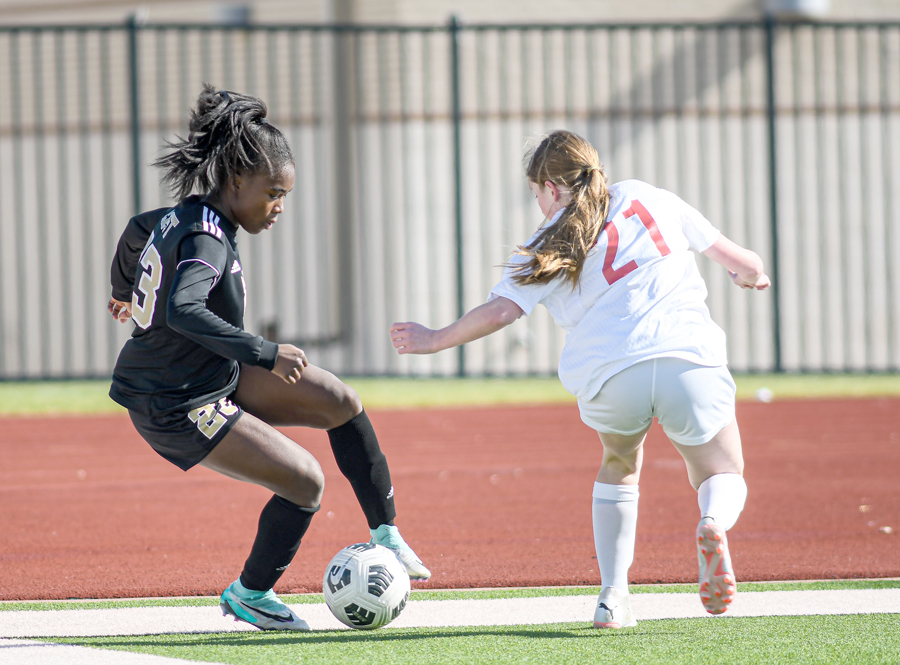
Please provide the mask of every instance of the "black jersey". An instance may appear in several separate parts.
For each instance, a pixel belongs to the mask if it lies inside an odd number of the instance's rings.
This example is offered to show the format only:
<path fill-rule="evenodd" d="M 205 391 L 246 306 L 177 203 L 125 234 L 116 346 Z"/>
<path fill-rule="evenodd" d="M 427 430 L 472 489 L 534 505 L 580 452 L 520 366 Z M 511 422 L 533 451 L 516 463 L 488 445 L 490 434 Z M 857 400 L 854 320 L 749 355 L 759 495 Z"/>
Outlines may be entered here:
<path fill-rule="evenodd" d="M 132 317 L 136 329 L 121 351 L 113 375 L 110 397 L 122 406 L 146 415 L 158 415 L 177 408 L 192 408 L 208 404 L 232 393 L 236 387 L 241 363 L 273 369 L 277 355 L 277 345 L 242 330 L 246 291 L 236 240 L 237 226 L 197 196 L 188 198 L 177 208 L 152 210 L 132 218 L 119 241 L 111 272 L 114 299 L 132 301 Z"/>

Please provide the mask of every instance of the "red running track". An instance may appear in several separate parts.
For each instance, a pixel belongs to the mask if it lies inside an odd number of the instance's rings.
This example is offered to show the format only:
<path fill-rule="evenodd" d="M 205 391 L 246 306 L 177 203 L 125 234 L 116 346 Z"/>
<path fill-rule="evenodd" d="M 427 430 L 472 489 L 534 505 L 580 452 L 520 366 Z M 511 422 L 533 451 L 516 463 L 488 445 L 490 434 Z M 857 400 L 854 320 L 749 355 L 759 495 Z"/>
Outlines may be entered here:
<path fill-rule="evenodd" d="M 136 434 L 126 416 L 4 419 L 0 425 L 0 600 L 216 595 L 237 576 L 247 554 L 268 492 L 215 475 L 201 467 L 185 474 L 156 455 Z M 602 455 L 597 435 L 580 422 L 575 405 L 377 411 L 370 413 L 391 466 L 401 531 L 435 575 L 419 588 L 445 588 L 600 584 L 591 535 L 591 488 Z M 734 565 L 739 581 L 900 576 L 900 399 L 740 402 L 738 416 L 744 443 L 749 499 L 740 521 L 729 534 Z M 697 573 L 693 534 L 699 511 L 682 462 L 656 425 L 647 441 L 632 583 L 693 582 Z M 284 431 L 317 456 L 326 472 L 325 498 L 295 561 L 276 588 L 281 592 L 320 592 L 325 565 L 342 546 L 369 539 L 366 525 L 347 481 L 338 473 L 324 432 L 291 428 Z"/>

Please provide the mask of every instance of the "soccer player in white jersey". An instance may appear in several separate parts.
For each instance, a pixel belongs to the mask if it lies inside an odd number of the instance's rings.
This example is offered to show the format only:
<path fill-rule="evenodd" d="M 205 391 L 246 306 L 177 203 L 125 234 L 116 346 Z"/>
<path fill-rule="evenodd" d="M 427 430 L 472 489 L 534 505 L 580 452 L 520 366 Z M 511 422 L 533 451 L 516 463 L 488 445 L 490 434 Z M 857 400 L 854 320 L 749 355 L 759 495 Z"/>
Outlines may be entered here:
<path fill-rule="evenodd" d="M 735 385 L 726 367 L 725 333 L 712 321 L 705 303 L 707 291 L 691 248 L 725 267 L 736 286 L 762 290 L 770 284 L 759 255 L 728 240 L 697 211 L 673 194 L 634 179 L 609 186 L 595 150 L 586 139 L 567 131 L 554 131 L 524 157 L 528 183 L 546 219 L 526 245 L 519 247 L 486 302 L 445 328 L 433 330 L 416 323 L 394 323 L 389 332 L 399 354 L 435 353 L 494 333 L 542 303 L 567 335 L 558 370 L 563 386 L 577 397 L 582 420 L 597 431 L 603 446 L 602 464 L 593 487 L 592 522 L 602 584 L 594 619 L 595 628 L 619 628 L 637 625 L 628 596 L 628 571 L 633 560 L 643 443 L 654 416 L 685 461 L 692 486 L 697 490 L 701 517 L 696 533 L 700 572 L 699 591 L 704 608 L 713 615 L 725 612 L 737 589 L 725 534 L 741 513 L 747 496 L 739 431 L 735 419 Z"/>

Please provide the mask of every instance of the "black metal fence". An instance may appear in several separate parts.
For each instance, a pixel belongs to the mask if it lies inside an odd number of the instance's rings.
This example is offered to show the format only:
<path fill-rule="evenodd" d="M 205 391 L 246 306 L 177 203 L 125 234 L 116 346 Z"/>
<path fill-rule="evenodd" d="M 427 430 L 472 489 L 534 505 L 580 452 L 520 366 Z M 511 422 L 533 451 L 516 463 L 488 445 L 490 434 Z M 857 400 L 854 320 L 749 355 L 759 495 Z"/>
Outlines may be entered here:
<path fill-rule="evenodd" d="M 521 158 L 527 139 L 561 126 L 582 133 L 596 145 L 612 181 L 638 177 L 675 192 L 704 212 L 726 235 L 762 254 L 775 280 L 774 290 L 753 294 L 735 290 L 721 270 L 700 258 L 714 317 L 727 331 L 732 370 L 897 371 L 900 361 L 900 252 L 900 24 L 746 23 L 721 24 L 385 27 L 337 26 L 270 26 L 250 27 L 140 25 L 0 28 L 0 378 L 107 376 L 129 330 L 107 319 L 108 267 L 117 237 L 131 213 L 169 203 L 149 164 L 173 135 L 186 133 L 187 113 L 204 81 L 261 96 L 270 106 L 270 118 L 290 136 L 297 160 L 297 181 L 282 222 L 270 233 L 240 242 L 248 281 L 247 329 L 304 345 L 313 362 L 342 373 L 452 375 L 551 373 L 564 340 L 543 310 L 466 349 L 413 358 L 395 356 L 386 333 L 391 321 L 412 319 L 441 326 L 484 300 L 514 245 L 525 241 L 542 220 L 522 177 Z"/>

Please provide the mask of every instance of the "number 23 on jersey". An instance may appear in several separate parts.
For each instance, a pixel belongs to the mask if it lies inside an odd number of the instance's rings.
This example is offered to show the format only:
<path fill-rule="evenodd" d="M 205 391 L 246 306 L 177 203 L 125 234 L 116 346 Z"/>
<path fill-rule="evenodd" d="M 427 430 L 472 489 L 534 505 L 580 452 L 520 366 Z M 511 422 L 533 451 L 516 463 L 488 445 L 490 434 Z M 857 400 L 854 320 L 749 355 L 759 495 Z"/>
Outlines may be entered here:
<path fill-rule="evenodd" d="M 163 268 L 161 256 L 153 242 L 154 236 L 152 233 L 140 258 L 141 274 L 137 287 L 132 297 L 132 317 L 136 325 L 144 329 L 148 328 L 152 322 L 157 300 L 157 292 L 161 284 Z"/>

